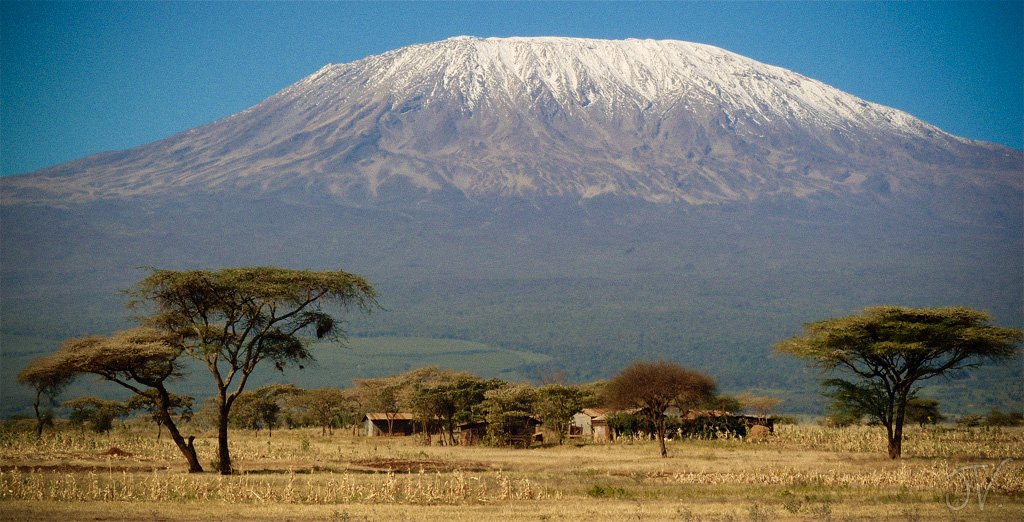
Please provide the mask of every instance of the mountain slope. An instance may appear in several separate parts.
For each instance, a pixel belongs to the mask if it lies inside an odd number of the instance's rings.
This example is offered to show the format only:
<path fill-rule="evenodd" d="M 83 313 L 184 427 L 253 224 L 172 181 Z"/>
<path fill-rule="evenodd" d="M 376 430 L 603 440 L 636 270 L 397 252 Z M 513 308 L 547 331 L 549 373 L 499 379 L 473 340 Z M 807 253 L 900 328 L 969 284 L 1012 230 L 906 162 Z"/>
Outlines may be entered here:
<path fill-rule="evenodd" d="M 484 199 L 492 197 L 555 197 L 578 201 L 602 195 L 626 196 L 656 202 L 720 203 L 776 196 L 930 197 L 935 190 L 1021 193 L 1022 152 L 953 136 L 897 110 L 873 104 L 797 74 L 709 46 L 675 41 L 612 41 L 560 38 L 459 38 L 407 47 L 347 64 L 329 65 L 243 113 L 132 150 L 97 155 L 3 182 L 4 201 L 104 198 L 194 191 L 317 192 L 357 204 L 393 199 Z"/>

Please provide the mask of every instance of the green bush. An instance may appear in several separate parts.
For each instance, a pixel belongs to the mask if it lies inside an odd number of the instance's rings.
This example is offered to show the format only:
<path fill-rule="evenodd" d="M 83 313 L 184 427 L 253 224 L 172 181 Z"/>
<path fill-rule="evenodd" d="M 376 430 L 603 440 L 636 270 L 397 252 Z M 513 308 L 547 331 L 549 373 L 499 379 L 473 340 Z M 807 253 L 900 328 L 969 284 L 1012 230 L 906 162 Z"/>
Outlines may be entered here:
<path fill-rule="evenodd" d="M 683 437 L 707 439 L 716 438 L 723 435 L 728 435 L 740 437 L 747 435 L 747 427 L 745 422 L 738 417 L 724 416 L 704 416 L 698 417 L 694 420 L 684 421 L 680 422 L 679 432 Z"/>
<path fill-rule="evenodd" d="M 629 498 L 631 495 L 624 489 L 611 486 L 604 486 L 596 484 L 585 493 L 589 496 L 596 498 Z"/>

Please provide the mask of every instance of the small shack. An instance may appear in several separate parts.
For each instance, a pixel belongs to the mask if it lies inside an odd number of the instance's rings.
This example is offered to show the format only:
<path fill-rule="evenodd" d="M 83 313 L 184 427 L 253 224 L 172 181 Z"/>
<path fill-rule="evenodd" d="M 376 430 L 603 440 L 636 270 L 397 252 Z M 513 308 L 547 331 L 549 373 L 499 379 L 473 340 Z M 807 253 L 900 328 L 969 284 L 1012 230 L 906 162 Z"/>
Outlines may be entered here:
<path fill-rule="evenodd" d="M 363 419 L 367 436 L 406 436 L 413 435 L 416 431 L 416 423 L 413 413 L 383 413 L 375 412 L 366 414 Z"/>
<path fill-rule="evenodd" d="M 520 417 L 509 423 L 509 431 L 507 438 L 510 445 L 527 447 L 533 442 L 543 442 L 543 436 L 539 431 L 542 422 L 532 417 Z M 487 434 L 489 423 L 485 421 L 477 421 L 458 425 L 460 444 L 464 446 L 480 445 Z"/>
<path fill-rule="evenodd" d="M 574 415 L 570 427 L 569 437 L 572 439 L 591 439 L 595 441 L 600 441 L 611 440 L 611 432 L 609 429 L 606 417 L 608 410 L 603 408 L 586 408 Z"/>
<path fill-rule="evenodd" d="M 465 423 L 457 426 L 459 433 L 459 441 L 462 446 L 469 446 L 480 445 L 486 435 L 488 423 L 485 421 L 477 421 L 475 422 Z"/>

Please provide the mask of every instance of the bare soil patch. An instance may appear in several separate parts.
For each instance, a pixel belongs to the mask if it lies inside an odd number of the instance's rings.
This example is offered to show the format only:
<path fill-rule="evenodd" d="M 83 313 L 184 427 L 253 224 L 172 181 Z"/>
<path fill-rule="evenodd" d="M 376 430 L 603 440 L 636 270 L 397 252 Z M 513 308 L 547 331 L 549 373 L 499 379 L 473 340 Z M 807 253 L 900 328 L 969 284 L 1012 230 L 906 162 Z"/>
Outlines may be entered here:
<path fill-rule="evenodd" d="M 379 470 L 388 470 L 398 473 L 439 472 L 451 472 L 455 471 L 474 472 L 493 471 L 492 467 L 482 463 L 457 462 L 427 459 L 408 459 L 374 458 L 352 461 L 353 465 Z"/>
<path fill-rule="evenodd" d="M 127 452 L 115 446 L 104 452 L 99 455 L 106 456 L 132 457 L 135 455 L 133 453 Z"/>

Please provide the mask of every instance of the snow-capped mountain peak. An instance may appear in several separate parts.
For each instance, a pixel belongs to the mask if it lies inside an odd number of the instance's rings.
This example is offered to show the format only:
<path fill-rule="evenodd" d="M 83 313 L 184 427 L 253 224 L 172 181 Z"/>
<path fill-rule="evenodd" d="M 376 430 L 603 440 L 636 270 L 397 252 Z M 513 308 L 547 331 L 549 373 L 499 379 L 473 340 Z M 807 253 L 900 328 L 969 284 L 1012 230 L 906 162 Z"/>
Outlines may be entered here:
<path fill-rule="evenodd" d="M 293 88 L 310 96 L 330 97 L 329 85 L 357 74 L 397 99 L 423 98 L 430 100 L 444 93 L 460 95 L 469 111 L 494 103 L 528 106 L 541 95 L 549 95 L 565 110 L 587 109 L 609 115 L 617 111 L 638 109 L 660 115 L 681 104 L 716 104 L 733 118 L 750 117 L 765 123 L 794 119 L 814 125 L 836 128 L 870 125 L 921 137 L 933 137 L 942 131 L 898 110 L 874 104 L 788 70 L 767 65 L 713 46 L 672 40 L 605 40 L 553 37 L 523 38 L 480 38 L 461 36 L 438 42 L 410 46 L 348 64 L 329 65 Z"/>
<path fill-rule="evenodd" d="M 346 64 L 330 64 L 243 113 L 123 153 L 98 155 L 5 182 L 4 198 L 34 198 L 46 193 L 88 198 L 194 190 L 325 190 L 344 201 L 367 202 L 400 192 L 406 198 L 558 197 L 576 200 L 605 195 L 637 198 L 658 203 L 685 202 L 693 204 L 752 200 L 760 197 L 871 194 L 882 198 L 928 190 L 942 184 L 1002 185 L 1021 191 L 1021 152 L 956 137 L 896 109 L 871 103 L 812 79 L 711 46 L 672 40 L 605 40 L 552 37 L 479 38 L 462 36 L 442 41 L 409 46 Z"/>

